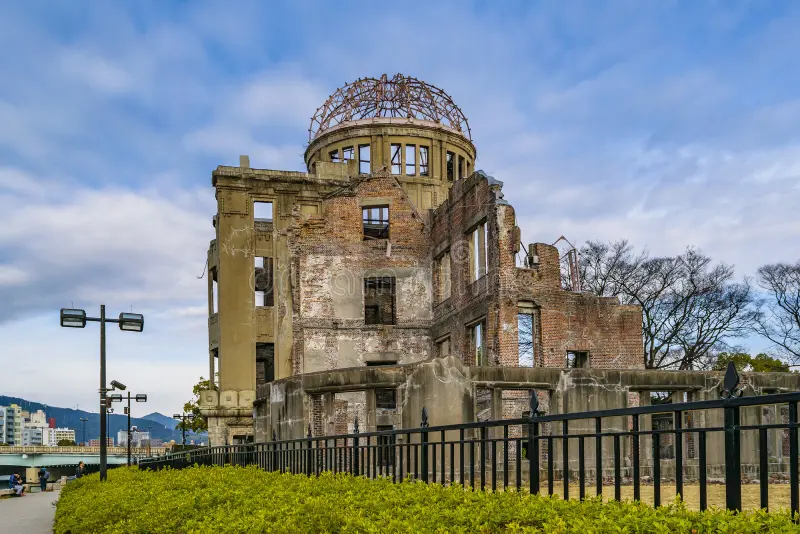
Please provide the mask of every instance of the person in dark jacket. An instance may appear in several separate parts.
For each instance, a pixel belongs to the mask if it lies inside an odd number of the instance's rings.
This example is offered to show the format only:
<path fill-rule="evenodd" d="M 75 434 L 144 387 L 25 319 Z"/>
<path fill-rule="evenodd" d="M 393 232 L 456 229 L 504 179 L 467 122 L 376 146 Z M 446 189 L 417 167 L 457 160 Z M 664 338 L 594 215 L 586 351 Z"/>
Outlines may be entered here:
<path fill-rule="evenodd" d="M 23 485 L 22 477 L 18 474 L 12 474 L 9 480 L 9 488 L 16 492 L 17 496 L 24 496 L 24 491 L 25 489 Z"/>
<path fill-rule="evenodd" d="M 76 470 L 75 478 L 78 479 L 82 477 L 85 473 L 85 468 L 84 463 L 85 462 L 81 461 L 78 466 Z"/>
<path fill-rule="evenodd" d="M 43 468 L 42 467 L 38 473 L 38 476 L 40 484 L 41 492 L 45 492 L 47 487 L 47 483 L 50 475 L 48 471 Z"/>

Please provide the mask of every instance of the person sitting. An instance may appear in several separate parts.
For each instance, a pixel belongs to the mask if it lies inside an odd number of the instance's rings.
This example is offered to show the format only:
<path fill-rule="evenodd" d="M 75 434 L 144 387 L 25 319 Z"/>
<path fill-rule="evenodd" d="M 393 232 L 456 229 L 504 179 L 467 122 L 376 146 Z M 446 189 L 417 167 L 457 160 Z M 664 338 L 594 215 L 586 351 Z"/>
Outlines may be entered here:
<path fill-rule="evenodd" d="M 75 478 L 78 479 L 82 477 L 85 473 L 85 469 L 84 462 L 80 461 L 78 466 L 76 470 Z"/>
<path fill-rule="evenodd" d="M 9 480 L 9 488 L 15 491 L 17 496 L 24 496 L 25 487 L 23 486 L 22 477 L 18 474 L 12 474 Z"/>

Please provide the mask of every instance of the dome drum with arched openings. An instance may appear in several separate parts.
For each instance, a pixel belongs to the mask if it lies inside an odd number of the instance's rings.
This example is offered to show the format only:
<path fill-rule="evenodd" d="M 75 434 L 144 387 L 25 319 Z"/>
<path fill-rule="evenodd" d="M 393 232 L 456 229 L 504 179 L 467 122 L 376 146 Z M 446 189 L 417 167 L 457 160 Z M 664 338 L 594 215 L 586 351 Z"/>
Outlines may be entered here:
<path fill-rule="evenodd" d="M 330 96 L 322 106 L 316 110 L 309 128 L 309 141 L 343 123 L 378 118 L 401 118 L 433 122 L 443 127 L 456 131 L 471 141 L 471 134 L 468 122 L 462 111 L 443 90 L 414 78 L 396 74 L 390 80 L 385 73 L 380 79 L 372 78 L 362 78 L 340 88 Z"/>

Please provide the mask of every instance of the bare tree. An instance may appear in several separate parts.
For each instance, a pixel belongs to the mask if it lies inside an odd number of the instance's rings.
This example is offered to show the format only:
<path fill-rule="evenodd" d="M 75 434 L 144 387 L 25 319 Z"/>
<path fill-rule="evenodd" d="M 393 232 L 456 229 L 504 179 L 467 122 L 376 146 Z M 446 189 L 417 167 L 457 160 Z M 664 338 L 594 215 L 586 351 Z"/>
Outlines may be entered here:
<path fill-rule="evenodd" d="M 763 266 L 758 269 L 757 277 L 758 285 L 767 292 L 767 297 L 760 300 L 754 330 L 774 344 L 780 353 L 795 364 L 800 364 L 800 260 L 793 265 L 784 263 L 771 264 Z"/>
<path fill-rule="evenodd" d="M 589 242 L 581 248 L 582 287 L 586 291 L 603 296 L 615 296 L 624 304 L 637 304 L 643 309 L 643 323 L 644 365 L 648 368 L 694 369 L 707 367 L 709 354 L 712 349 L 726 346 L 727 340 L 744 335 L 753 319 L 751 304 L 753 300 L 752 289 L 747 281 L 737 284 L 732 282 L 733 267 L 723 264 L 712 266 L 711 259 L 692 247 L 676 257 L 651 257 L 646 249 L 636 255 L 628 242 L 622 240 L 606 244 Z"/>

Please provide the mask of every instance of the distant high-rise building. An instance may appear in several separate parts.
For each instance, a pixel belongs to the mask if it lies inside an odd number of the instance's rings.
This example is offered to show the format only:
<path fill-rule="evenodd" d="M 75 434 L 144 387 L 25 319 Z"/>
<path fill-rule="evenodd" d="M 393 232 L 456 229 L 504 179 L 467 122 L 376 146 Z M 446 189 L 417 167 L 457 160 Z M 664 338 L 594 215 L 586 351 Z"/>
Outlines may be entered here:
<path fill-rule="evenodd" d="M 137 431 L 131 431 L 131 443 L 133 447 L 139 447 L 146 446 L 146 442 L 150 439 L 150 433 L 145 431 Z M 127 432 L 123 430 L 118 432 L 117 441 L 120 446 L 127 446 Z"/>
<path fill-rule="evenodd" d="M 43 427 L 34 425 L 29 422 L 23 423 L 22 434 L 22 446 L 43 446 Z"/>
<path fill-rule="evenodd" d="M 100 445 L 100 439 L 98 438 L 89 439 L 87 445 L 91 447 L 99 447 Z M 107 437 L 107 446 L 113 447 L 114 445 L 114 441 L 113 437 Z"/>
<path fill-rule="evenodd" d="M 12 404 L 8 406 L 0 406 L 0 442 L 9 446 L 22 444 L 22 425 L 23 421 L 22 410 L 17 404 Z"/>
<path fill-rule="evenodd" d="M 35 412 L 30 414 L 30 424 L 37 427 L 44 427 L 48 426 L 45 412 L 42 410 L 38 410 Z"/>
<path fill-rule="evenodd" d="M 48 424 L 49 428 L 54 429 L 56 428 L 56 419 L 53 417 L 49 418 L 48 419 Z"/>

